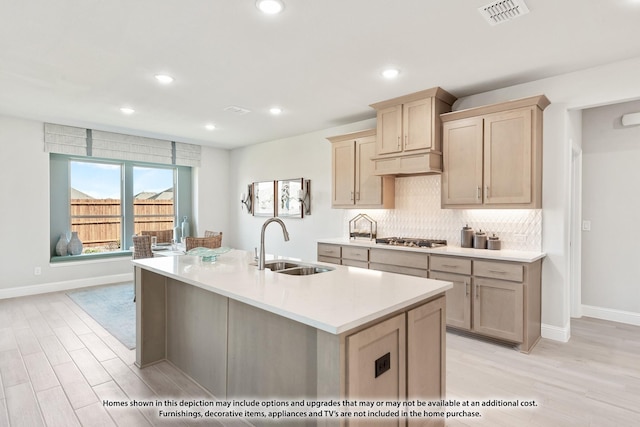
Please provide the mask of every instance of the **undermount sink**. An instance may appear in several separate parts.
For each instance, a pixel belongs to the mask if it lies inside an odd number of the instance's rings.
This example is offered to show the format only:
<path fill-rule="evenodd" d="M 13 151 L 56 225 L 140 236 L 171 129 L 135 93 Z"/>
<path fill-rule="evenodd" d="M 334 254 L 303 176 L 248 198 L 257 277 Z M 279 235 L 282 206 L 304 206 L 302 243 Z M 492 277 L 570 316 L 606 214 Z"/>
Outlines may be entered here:
<path fill-rule="evenodd" d="M 273 261 L 265 263 L 265 267 L 273 271 L 284 274 L 293 275 L 309 275 L 332 271 L 333 269 L 328 267 L 313 265 L 304 264 L 300 264 L 292 262 L 284 261 Z"/>

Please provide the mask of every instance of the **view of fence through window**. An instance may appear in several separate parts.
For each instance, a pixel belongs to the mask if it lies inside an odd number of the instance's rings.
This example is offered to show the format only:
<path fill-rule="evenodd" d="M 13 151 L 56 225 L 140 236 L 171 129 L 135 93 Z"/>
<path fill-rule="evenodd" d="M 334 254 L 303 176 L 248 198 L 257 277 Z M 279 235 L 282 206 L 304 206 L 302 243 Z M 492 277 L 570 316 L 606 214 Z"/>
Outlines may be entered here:
<path fill-rule="evenodd" d="M 133 194 L 123 197 L 124 179 L 123 164 L 73 161 L 70 164 L 70 195 L 71 231 L 76 231 L 83 244 L 83 253 L 116 251 L 129 248 L 122 248 L 124 213 L 123 203 L 130 201 L 133 205 L 134 234 L 139 234 L 145 230 L 171 230 L 174 225 L 174 169 L 133 166 L 133 190 Z"/>

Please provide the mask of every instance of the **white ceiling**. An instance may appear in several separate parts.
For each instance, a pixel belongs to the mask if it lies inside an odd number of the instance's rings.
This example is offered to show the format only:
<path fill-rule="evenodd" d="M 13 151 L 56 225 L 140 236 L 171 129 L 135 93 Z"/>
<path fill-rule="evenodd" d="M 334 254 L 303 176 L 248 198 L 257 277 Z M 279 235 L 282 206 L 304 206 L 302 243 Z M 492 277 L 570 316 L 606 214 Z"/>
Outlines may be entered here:
<path fill-rule="evenodd" d="M 369 104 L 438 85 L 459 97 L 616 61 L 640 56 L 640 2 L 636 0 L 525 0 L 531 13 L 505 23 L 491 27 L 476 10 L 489 0 L 285 0 L 286 10 L 276 17 L 260 14 L 253 0 L 0 0 L 0 113 L 32 119 L 229 148 L 291 136 L 374 117 Z M 402 69 L 397 80 L 388 82 L 378 74 L 389 64 Z M 172 75 L 176 81 L 167 87 L 157 83 L 153 76 L 160 72 Z M 237 115 L 223 110 L 232 105 L 252 110 L 248 115 Z M 284 113 L 274 118 L 267 110 L 274 105 L 282 106 Z M 126 117 L 118 109 L 128 104 L 137 112 Z M 210 121 L 218 127 L 212 132 L 203 127 Z"/>

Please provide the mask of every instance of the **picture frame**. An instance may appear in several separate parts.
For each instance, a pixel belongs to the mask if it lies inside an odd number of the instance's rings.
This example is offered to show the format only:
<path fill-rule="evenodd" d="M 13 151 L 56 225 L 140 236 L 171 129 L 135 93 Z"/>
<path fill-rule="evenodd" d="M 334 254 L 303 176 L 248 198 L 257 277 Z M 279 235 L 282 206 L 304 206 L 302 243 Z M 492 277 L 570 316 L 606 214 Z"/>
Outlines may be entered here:
<path fill-rule="evenodd" d="M 277 199 L 276 197 L 276 215 L 280 217 L 303 218 L 304 212 L 298 196 L 301 191 L 304 187 L 304 182 L 303 178 L 295 178 L 297 179 L 276 180 Z"/>
<path fill-rule="evenodd" d="M 253 216 L 266 216 L 270 217 L 275 216 L 275 181 L 263 181 L 259 182 L 254 182 L 252 194 L 253 194 Z"/>

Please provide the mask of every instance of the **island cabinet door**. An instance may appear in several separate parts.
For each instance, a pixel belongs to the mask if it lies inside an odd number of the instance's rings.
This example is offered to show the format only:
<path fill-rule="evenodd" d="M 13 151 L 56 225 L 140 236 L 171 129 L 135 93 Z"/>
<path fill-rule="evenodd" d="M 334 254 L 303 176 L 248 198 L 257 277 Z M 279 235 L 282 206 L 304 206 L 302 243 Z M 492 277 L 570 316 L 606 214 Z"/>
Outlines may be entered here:
<path fill-rule="evenodd" d="M 440 297 L 412 310 L 407 313 L 407 401 L 437 401 L 445 397 L 446 389 L 446 306 L 445 297 Z M 444 418 L 427 418 L 409 417 L 406 424 L 411 427 L 422 426 L 445 426 Z"/>
<path fill-rule="evenodd" d="M 347 347 L 347 395 L 349 399 L 362 401 L 367 400 L 400 401 L 405 399 L 406 391 L 406 333 L 405 314 L 403 313 L 347 337 L 346 341 Z M 404 426 L 404 419 L 394 419 L 382 418 L 376 420 L 376 426 Z M 350 418 L 348 426 L 371 426 L 372 418 Z"/>

